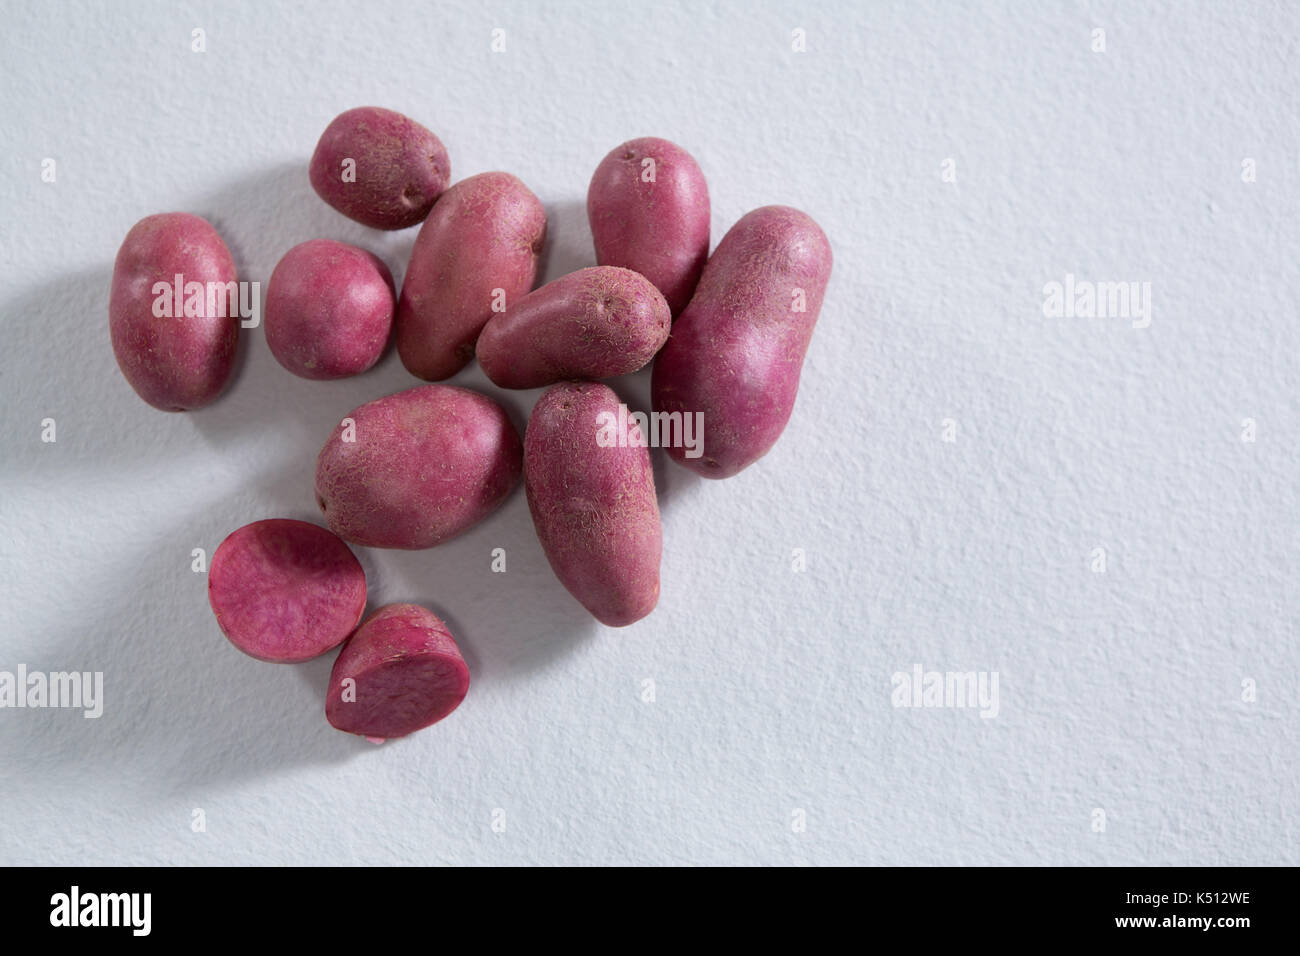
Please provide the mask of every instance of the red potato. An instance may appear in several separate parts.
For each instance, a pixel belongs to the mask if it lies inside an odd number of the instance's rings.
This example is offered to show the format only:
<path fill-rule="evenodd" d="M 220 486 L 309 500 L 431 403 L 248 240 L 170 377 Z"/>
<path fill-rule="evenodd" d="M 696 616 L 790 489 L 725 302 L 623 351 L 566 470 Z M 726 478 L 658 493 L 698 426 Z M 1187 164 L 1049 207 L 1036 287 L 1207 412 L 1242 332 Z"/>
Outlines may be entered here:
<path fill-rule="evenodd" d="M 237 273 L 231 254 L 214 228 L 205 219 L 186 213 L 167 213 L 148 216 L 132 226 L 116 256 L 110 296 L 110 334 L 115 357 L 127 381 L 145 402 L 166 412 L 198 409 L 217 400 L 233 373 L 239 333 Z"/>
<path fill-rule="evenodd" d="M 419 378 L 436 382 L 458 373 L 474 356 L 475 341 L 495 309 L 507 308 L 533 288 L 546 231 L 546 212 L 537 197 L 517 178 L 504 172 L 484 173 L 462 181 L 447 190 L 419 231 L 401 291 L 396 320 L 397 347 L 404 366 Z"/>
<path fill-rule="evenodd" d="M 620 400 L 610 388 L 598 383 L 567 382 L 553 386 L 540 397 L 532 413 L 525 436 L 525 488 L 538 538 L 553 570 L 568 591 L 599 621 L 614 628 L 628 625 L 648 615 L 658 603 L 662 531 L 648 448 L 635 445 L 636 430 L 622 448 L 616 442 L 604 447 L 598 437 L 619 416 Z"/>
<path fill-rule="evenodd" d="M 319 656 L 344 641 L 360 621 L 366 602 L 367 587 L 364 571 L 354 555 L 338 537 L 317 525 L 291 519 L 268 519 L 248 524 L 229 535 L 214 552 L 208 582 L 210 605 L 223 632 L 236 647 L 261 661 L 290 663 L 304 661 Z"/>
<path fill-rule="evenodd" d="M 279 261 L 269 280 L 265 310 L 265 332 L 271 352 L 283 367 L 301 377 L 317 380 L 339 379 L 366 371 L 378 361 L 390 337 L 395 307 L 395 288 L 388 266 L 369 252 L 341 242 L 319 238 L 295 246 Z"/>
<path fill-rule="evenodd" d="M 376 743 L 406 735 L 440 721 L 457 708 L 466 695 L 471 675 L 447 626 L 435 614 L 415 604 L 393 604 L 379 609 L 364 622 L 340 652 L 331 672 L 325 710 L 328 722 L 341 731 L 364 736 Z"/>
<path fill-rule="evenodd" d="M 672 322 L 666 300 L 648 279 L 630 270 L 608 266 L 582 269 L 543 286 L 491 318 L 478 338 L 476 350 L 480 365 L 491 380 L 501 388 L 524 389 L 545 386 L 564 379 L 601 379 L 634 372 L 646 365 L 667 340 Z"/>
<path fill-rule="evenodd" d="M 809 216 L 791 207 L 767 206 L 748 213 L 726 234 L 709 260 L 690 304 L 674 324 L 672 337 L 656 359 L 652 377 L 652 405 L 654 413 L 701 413 L 703 425 L 703 454 L 690 458 L 683 447 L 668 447 L 670 457 L 706 478 L 724 478 L 734 475 L 767 453 L 782 433 L 794 407 L 802 365 L 832 269 L 832 252 L 825 234 Z"/>
<path fill-rule="evenodd" d="M 315 485 L 318 502 L 331 529 L 350 543 L 368 546 L 412 550 L 432 547 L 463 532 L 498 508 L 518 483 L 522 468 L 522 447 L 518 433 L 501 406 L 481 394 L 454 386 L 424 385 L 370 402 L 352 411 L 328 439 L 318 456 Z"/>
<path fill-rule="evenodd" d="M 350 109 L 334 119 L 323 133 L 310 160 L 309 177 L 314 190 L 328 204 L 346 216 L 369 227 L 386 230 L 404 229 L 422 222 L 450 181 L 450 164 L 444 145 L 431 131 L 400 113 L 375 106 Z"/>
<path fill-rule="evenodd" d="M 587 208 L 598 264 L 625 267 L 646 276 L 664 294 L 674 317 L 688 304 L 708 257 L 710 230 L 710 203 L 705 177 L 693 157 L 676 144 L 653 136 L 631 140 L 610 152 L 597 167 L 589 186 Z"/>

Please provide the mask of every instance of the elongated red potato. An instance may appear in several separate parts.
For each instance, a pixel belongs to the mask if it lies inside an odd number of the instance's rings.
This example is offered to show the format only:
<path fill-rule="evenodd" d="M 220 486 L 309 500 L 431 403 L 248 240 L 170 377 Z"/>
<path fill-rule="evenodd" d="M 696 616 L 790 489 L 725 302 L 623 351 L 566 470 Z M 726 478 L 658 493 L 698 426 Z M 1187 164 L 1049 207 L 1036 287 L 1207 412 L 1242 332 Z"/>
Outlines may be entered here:
<path fill-rule="evenodd" d="M 344 641 L 360 621 L 368 594 L 364 570 L 347 546 L 330 531 L 310 523 L 288 519 L 267 519 L 247 525 L 230 534 L 214 552 L 208 579 L 210 605 L 224 634 L 236 647 L 259 660 L 288 663 L 304 661 L 319 656 Z"/>
<path fill-rule="evenodd" d="M 403 550 L 430 548 L 463 532 L 498 508 L 518 483 L 522 468 L 522 447 L 518 433 L 501 406 L 478 392 L 446 385 L 424 385 L 369 402 L 352 411 L 334 431 L 318 455 L 315 488 L 319 504 L 331 529 L 350 543 Z"/>
<path fill-rule="evenodd" d="M 129 384 L 145 402 L 166 412 L 198 409 L 217 400 L 233 373 L 239 333 L 237 273 L 231 254 L 216 230 L 205 219 L 186 213 L 164 213 L 142 218 L 128 233 L 116 256 L 109 304 L 111 341 L 116 359 Z"/>
<path fill-rule="evenodd" d="M 415 604 L 393 604 L 379 609 L 360 626 L 339 654 L 332 669 L 325 710 L 328 722 L 338 730 L 367 737 L 375 742 L 406 735 L 440 721 L 457 708 L 467 694 L 470 675 L 457 644 L 444 623 L 430 611 Z"/>
<path fill-rule="evenodd" d="M 379 107 L 359 107 L 341 113 L 328 125 L 317 144 L 310 163 L 309 176 L 313 188 L 326 203 L 353 220 L 375 229 L 394 230 L 410 227 L 424 220 L 450 180 L 450 164 L 444 144 L 427 128 L 400 113 Z"/>
<path fill-rule="evenodd" d="M 440 382 L 460 371 L 474 356 L 476 339 L 495 310 L 505 309 L 532 290 L 546 233 L 546 214 L 541 202 L 518 178 L 504 172 L 490 172 L 471 177 L 448 188 L 420 229 L 401 289 L 396 319 L 397 348 L 404 366 L 418 378 Z"/>
<path fill-rule="evenodd" d="M 618 434 L 615 423 L 625 420 L 617 394 L 600 383 L 568 382 L 553 386 L 541 396 L 533 410 L 525 436 L 525 485 L 529 506 L 540 543 L 555 574 L 572 595 L 599 621 L 614 628 L 629 625 L 651 613 L 659 596 L 662 529 L 648 448 L 637 444 L 640 432 Z"/>
<path fill-rule="evenodd" d="M 749 212 L 726 234 L 709 260 L 689 306 L 675 322 L 671 338 L 656 358 L 652 378 L 652 404 L 654 413 L 702 414 L 702 454 L 692 458 L 681 445 L 667 448 L 670 457 L 706 478 L 724 478 L 734 475 L 767 453 L 778 439 L 793 411 L 803 362 L 832 269 L 832 252 L 825 234 L 808 215 L 790 207 L 768 206 Z"/>
<path fill-rule="evenodd" d="M 665 296 L 674 317 L 688 304 L 708 257 L 710 230 L 710 203 L 706 181 L 693 156 L 672 142 L 654 137 L 644 137 L 628 141 L 609 153 L 599 164 L 589 186 L 587 208 L 598 264 L 625 267 L 646 276 Z"/>
<path fill-rule="evenodd" d="M 521 298 L 504 312 L 493 316 L 480 334 L 476 349 L 480 365 L 491 380 L 500 387 L 518 389 L 542 387 L 564 379 L 601 379 L 633 372 L 645 366 L 668 339 L 672 317 L 664 297 L 648 279 L 630 270 L 609 266 L 582 269 L 562 277 Z"/>

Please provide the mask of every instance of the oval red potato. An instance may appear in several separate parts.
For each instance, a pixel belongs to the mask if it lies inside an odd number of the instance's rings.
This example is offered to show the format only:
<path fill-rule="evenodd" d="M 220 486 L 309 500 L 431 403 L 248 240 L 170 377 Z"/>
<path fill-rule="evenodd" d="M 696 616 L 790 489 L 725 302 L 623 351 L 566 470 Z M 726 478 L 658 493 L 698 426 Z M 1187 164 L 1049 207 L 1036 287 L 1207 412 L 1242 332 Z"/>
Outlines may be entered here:
<path fill-rule="evenodd" d="M 747 213 L 725 235 L 709 259 L 691 301 L 675 323 L 671 337 L 656 358 L 652 376 L 652 404 L 654 413 L 702 415 L 702 455 L 693 458 L 682 445 L 667 447 L 668 456 L 703 477 L 717 479 L 733 476 L 766 454 L 780 436 L 792 414 L 804 361 L 832 270 L 833 254 L 827 237 L 811 216 L 786 206 L 766 206 Z"/>
<path fill-rule="evenodd" d="M 648 363 L 668 339 L 672 323 L 669 307 L 659 290 L 645 277 L 624 268 L 608 266 L 582 269 L 562 277 L 519 299 L 515 304 L 490 319 L 477 340 L 476 351 L 480 365 L 491 380 L 500 387 L 518 389 L 541 387 L 566 379 L 603 379 L 637 371 Z"/>
<path fill-rule="evenodd" d="M 186 212 L 150 215 L 134 225 L 122 243 L 115 260 L 109 304 L 111 344 L 119 367 L 131 386 L 146 403 L 165 411 L 184 411 L 204 407 L 217 399 L 233 375 L 239 330 L 239 295 L 235 262 L 221 237 L 206 220 Z"/>
<path fill-rule="evenodd" d="M 465 531 L 495 511 L 520 481 L 523 453 L 519 434 L 502 406 L 487 396 L 454 386 L 424 385 L 366 403 L 351 412 L 336 428 L 318 455 L 315 486 L 318 503 L 331 529 L 347 541 L 359 545 L 412 550 L 430 548 Z"/>
<path fill-rule="evenodd" d="M 542 548 L 555 574 L 570 593 L 600 622 L 611 627 L 625 627 L 648 615 L 659 601 L 662 530 L 649 449 L 635 442 L 602 444 L 602 428 L 619 418 L 620 399 L 607 385 L 588 382 L 566 382 L 550 387 L 535 404 L 525 435 L 525 487 L 529 507 Z"/>
<path fill-rule="evenodd" d="M 264 661 L 290 663 L 314 659 L 344 641 L 360 621 L 365 606 L 367 589 L 364 570 L 344 542 L 329 531 L 311 523 L 288 519 L 267 519 L 248 524 L 229 535 L 214 552 L 209 575 L 209 600 L 220 627 L 231 642 L 243 652 Z"/>
<path fill-rule="evenodd" d="M 688 152 L 670 141 L 655 137 L 643 137 L 626 142 L 609 153 L 599 164 L 590 182 L 587 201 L 588 215 L 598 264 L 624 267 L 644 275 L 662 292 L 675 318 L 687 305 L 708 259 L 710 232 L 710 203 L 707 185 L 699 165 Z"/>
<path fill-rule="evenodd" d="M 333 208 L 354 220 L 372 228 L 388 230 L 407 228 L 423 221 L 450 180 L 450 166 L 445 146 L 430 130 L 400 113 L 379 107 L 363 107 L 347 110 L 331 121 L 320 138 L 310 162 L 309 177 L 315 192 Z"/>
<path fill-rule="evenodd" d="M 546 212 L 541 202 L 518 177 L 502 172 L 487 172 L 465 179 L 450 187 L 435 206 L 418 233 L 401 288 L 395 320 L 396 347 L 403 365 L 416 377 L 438 382 L 460 372 L 474 356 L 476 340 L 496 309 L 509 306 L 532 290 L 546 233 Z"/>

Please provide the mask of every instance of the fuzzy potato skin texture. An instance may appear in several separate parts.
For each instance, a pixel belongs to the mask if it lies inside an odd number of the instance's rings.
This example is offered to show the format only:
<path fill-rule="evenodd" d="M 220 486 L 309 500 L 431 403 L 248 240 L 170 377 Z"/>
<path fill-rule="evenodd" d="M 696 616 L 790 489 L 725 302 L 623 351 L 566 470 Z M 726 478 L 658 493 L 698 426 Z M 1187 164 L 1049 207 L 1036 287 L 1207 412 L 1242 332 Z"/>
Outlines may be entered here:
<path fill-rule="evenodd" d="M 627 142 L 609 153 L 599 164 L 589 185 L 587 208 L 598 264 L 625 267 L 646 276 L 664 295 L 675 318 L 687 305 L 708 259 L 710 231 L 710 203 L 706 181 L 698 164 L 690 154 L 669 140 L 645 136 Z M 655 182 L 644 181 L 645 159 L 654 159 Z"/>
<path fill-rule="evenodd" d="M 668 305 L 661 293 L 648 279 L 627 269 L 609 266 L 583 269 L 560 278 L 519 299 L 503 313 L 492 316 L 480 335 L 476 347 L 479 363 L 493 383 L 503 388 L 526 389 L 545 386 L 566 379 L 601 379 L 634 372 L 646 365 L 667 341 L 672 322 Z"/>
<path fill-rule="evenodd" d="M 237 283 L 236 267 L 225 243 L 207 220 L 187 213 L 167 213 L 148 216 L 131 227 L 116 256 L 110 295 L 110 334 L 115 358 L 128 383 L 146 403 L 165 412 L 198 409 L 214 402 L 227 384 L 233 372 L 239 332 L 238 295 L 218 314 L 206 315 L 206 297 L 202 317 L 156 317 L 154 284 L 161 282 L 172 288 L 178 273 L 185 283 Z"/>
<path fill-rule="evenodd" d="M 326 203 L 349 218 L 375 229 L 398 230 L 421 223 L 450 182 L 450 164 L 444 145 L 431 131 L 398 112 L 378 107 L 360 107 L 343 112 L 328 125 L 317 144 L 308 168 L 312 187 Z M 344 181 L 344 160 L 355 161 L 355 181 Z"/>
<path fill-rule="evenodd" d="M 566 588 L 599 622 L 612 627 L 624 627 L 650 614 L 659 598 L 662 531 L 649 452 L 646 447 L 601 447 L 597 441 L 600 412 L 618 415 L 620 399 L 609 387 L 596 383 L 568 382 L 555 385 L 542 395 L 533 411 L 525 436 L 525 483 L 527 499 L 539 540 L 554 572 Z"/>
<path fill-rule="evenodd" d="M 688 459 L 683 447 L 668 447 L 669 456 L 707 479 L 732 477 L 768 452 L 781 434 L 793 411 L 803 362 L 832 269 L 832 252 L 825 234 L 808 215 L 790 207 L 768 206 L 749 212 L 726 234 L 710 259 L 690 304 L 674 325 L 671 338 L 656 359 L 652 379 L 652 407 L 655 412 L 703 413 L 703 455 Z M 803 291 L 805 311 L 794 311 L 796 288 Z"/>
<path fill-rule="evenodd" d="M 336 660 L 331 673 L 325 711 L 328 722 L 341 731 L 364 736 L 376 743 L 410 734 L 445 718 L 460 705 L 468 690 L 470 675 L 464 659 L 447 627 L 436 615 L 419 605 L 397 604 L 384 606 L 369 617 L 348 641 Z M 353 681 L 350 694 L 344 680 Z"/>
<path fill-rule="evenodd" d="M 346 541 L 363 546 L 412 550 L 430 548 L 463 532 L 498 508 L 519 482 L 522 468 L 522 445 L 517 431 L 500 405 L 475 391 L 444 385 L 424 385 L 367 403 L 348 414 L 354 425 L 337 427 L 318 455 L 315 488 L 319 504 L 331 529 Z M 348 426 L 355 430 L 355 441 L 345 441 Z"/>
<path fill-rule="evenodd" d="M 313 659 L 343 642 L 361 620 L 368 592 L 363 568 L 345 544 L 331 532 L 316 525 L 291 519 L 267 519 L 247 525 L 230 534 L 215 551 L 209 572 L 209 601 L 220 627 L 232 644 L 248 655 L 267 662 L 292 663 Z"/>
<path fill-rule="evenodd" d="M 474 356 L 476 338 L 493 314 L 494 290 L 503 289 L 506 308 L 532 290 L 546 233 L 546 214 L 541 202 L 518 178 L 506 173 L 490 172 L 468 178 L 451 187 L 438 202 L 418 234 L 401 290 L 396 321 L 397 348 L 404 366 L 417 377 L 436 382 L 458 373 Z"/>
<path fill-rule="evenodd" d="M 264 322 L 268 346 L 279 364 L 295 375 L 312 380 L 330 380 L 352 376 L 368 370 L 379 360 L 390 337 L 395 307 L 395 290 L 391 272 L 381 260 L 365 250 L 334 240 L 316 239 L 294 246 L 277 264 L 268 282 Z"/>

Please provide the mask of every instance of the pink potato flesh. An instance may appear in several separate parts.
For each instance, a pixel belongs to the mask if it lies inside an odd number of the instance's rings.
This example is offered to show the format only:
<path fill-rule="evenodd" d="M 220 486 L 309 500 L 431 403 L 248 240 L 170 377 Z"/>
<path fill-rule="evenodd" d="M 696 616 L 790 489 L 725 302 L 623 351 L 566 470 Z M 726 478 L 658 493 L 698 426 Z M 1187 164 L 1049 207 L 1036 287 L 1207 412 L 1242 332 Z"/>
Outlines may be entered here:
<path fill-rule="evenodd" d="M 269 279 L 264 317 L 267 342 L 276 360 L 290 372 L 308 379 L 323 380 L 343 378 L 366 371 L 378 361 L 390 337 L 395 306 L 395 290 L 391 274 L 384 262 L 365 250 L 333 240 L 317 239 L 294 246 L 278 263 Z"/>
<path fill-rule="evenodd" d="M 397 349 L 404 365 L 416 377 L 437 382 L 458 373 L 474 356 L 475 342 L 496 307 L 508 307 L 532 289 L 546 232 L 546 211 L 535 195 L 517 178 L 501 171 L 476 175 L 453 185 L 439 200 L 418 234 L 401 290 L 396 320 Z"/>
<path fill-rule="evenodd" d="M 317 459 L 316 497 L 331 529 L 347 541 L 365 546 L 404 549 L 426 549 L 454 537 L 484 518 L 501 505 L 521 479 L 522 447 L 518 432 L 500 405 L 475 391 L 444 385 L 424 385 L 367 403 L 349 413 L 326 442 Z"/>
<path fill-rule="evenodd" d="M 339 645 L 354 630 L 364 611 L 367 590 L 364 570 L 346 545 L 328 530 L 306 522 L 288 519 L 268 519 L 251 523 L 230 534 L 214 553 L 209 574 L 209 601 L 220 627 L 232 643 L 247 654 L 264 661 L 290 663 L 312 659 Z"/>
<path fill-rule="evenodd" d="M 546 390 L 535 406 L 525 435 L 525 483 L 527 498 L 540 543 L 555 574 L 571 594 L 599 621 L 614 628 L 629 625 L 649 614 L 658 602 L 662 531 L 648 448 L 632 445 L 602 447 L 597 438 L 603 423 L 602 412 L 618 419 L 620 400 L 612 390 L 599 383 L 565 382 Z"/>
<path fill-rule="evenodd" d="M 362 736 L 375 742 L 406 735 L 440 721 L 457 708 L 467 694 L 470 676 L 463 657 L 445 624 L 429 610 L 413 604 L 392 604 L 379 609 L 362 624 L 341 651 L 332 669 L 325 710 L 328 723 L 342 731 Z"/>
<path fill-rule="evenodd" d="M 237 274 L 231 254 L 214 228 L 205 219 L 186 213 L 164 213 L 143 218 L 128 233 L 116 256 L 110 296 L 110 336 L 117 363 L 129 383 L 145 402 L 166 412 L 198 409 L 215 401 L 230 380 L 234 367 L 239 332 Z M 182 277 L 182 300 L 178 311 L 173 291 L 178 275 Z M 203 295 L 189 299 L 188 284 L 199 282 Z M 190 315 L 185 315 L 187 302 L 193 304 Z"/>
<path fill-rule="evenodd" d="M 694 157 L 674 143 L 652 136 L 629 141 L 612 151 L 599 163 L 589 186 L 587 208 L 598 264 L 625 267 L 646 276 L 664 295 L 674 317 L 687 306 L 708 257 L 710 230 L 710 204 L 706 181 Z"/>
<path fill-rule="evenodd" d="M 648 279 L 627 269 L 609 266 L 582 269 L 558 279 L 521 298 L 504 312 L 492 316 L 479 337 L 476 349 L 479 362 L 487 376 L 500 387 L 516 389 L 538 388 L 565 379 L 601 379 L 634 372 L 643 367 L 666 342 L 673 321 L 665 298 Z"/>
<path fill-rule="evenodd" d="M 778 439 L 793 411 L 803 361 L 832 271 L 832 252 L 825 234 L 807 214 L 785 206 L 767 206 L 748 213 L 726 234 L 709 260 L 690 304 L 675 323 L 670 340 L 656 358 L 652 378 L 652 406 L 654 413 L 703 413 L 702 456 L 689 458 L 684 447 L 668 447 L 670 457 L 706 478 L 732 477 L 768 452 Z"/>
<path fill-rule="evenodd" d="M 436 135 L 423 126 L 396 111 L 375 107 L 362 107 L 343 112 L 330 123 L 322 135 L 310 160 L 309 175 L 313 188 L 324 201 L 349 218 L 375 229 L 396 230 L 413 226 L 424 220 L 450 180 L 450 165 L 446 150 Z"/>

